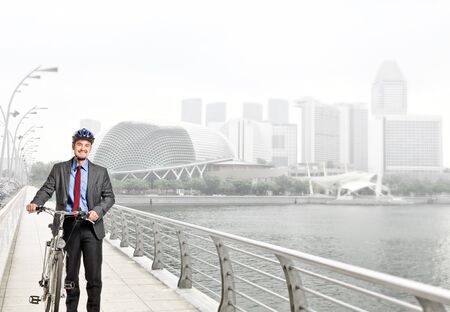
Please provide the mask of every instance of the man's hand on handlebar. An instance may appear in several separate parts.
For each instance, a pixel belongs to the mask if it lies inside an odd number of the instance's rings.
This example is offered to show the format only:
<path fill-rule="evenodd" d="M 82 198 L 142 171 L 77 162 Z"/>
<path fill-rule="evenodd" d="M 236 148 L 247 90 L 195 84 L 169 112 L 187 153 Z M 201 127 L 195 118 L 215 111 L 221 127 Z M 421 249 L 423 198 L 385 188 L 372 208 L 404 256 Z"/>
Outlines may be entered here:
<path fill-rule="evenodd" d="M 30 213 L 32 213 L 36 212 L 36 207 L 37 209 L 38 205 L 34 203 L 30 203 L 26 206 L 26 210 Z"/>
<path fill-rule="evenodd" d="M 90 221 L 90 222 L 94 224 L 99 218 L 98 214 L 93 210 L 90 211 L 86 213 L 87 212 L 80 211 L 82 210 L 72 212 L 60 211 L 56 211 L 53 209 L 46 208 L 42 206 L 38 206 L 38 205 L 34 203 L 30 203 L 26 206 L 26 210 L 30 213 L 45 211 L 50 213 L 52 215 L 58 214 L 75 216 L 77 219 Z"/>
<path fill-rule="evenodd" d="M 91 210 L 90 212 L 89 210 L 88 216 L 88 220 L 92 221 L 93 222 L 97 221 L 99 217 L 97 213 L 93 210 Z"/>

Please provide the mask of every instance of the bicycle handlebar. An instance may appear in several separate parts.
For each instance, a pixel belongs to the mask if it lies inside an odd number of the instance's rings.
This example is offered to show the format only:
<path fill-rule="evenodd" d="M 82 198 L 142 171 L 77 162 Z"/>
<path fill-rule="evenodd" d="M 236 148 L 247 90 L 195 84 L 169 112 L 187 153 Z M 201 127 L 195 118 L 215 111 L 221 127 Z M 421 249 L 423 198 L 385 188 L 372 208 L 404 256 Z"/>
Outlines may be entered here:
<path fill-rule="evenodd" d="M 54 215 L 56 214 L 68 216 L 74 216 L 81 219 L 85 219 L 87 220 L 88 213 L 85 212 L 81 210 L 77 211 L 68 212 L 63 210 L 57 210 L 43 206 L 38 206 L 37 208 L 36 206 L 36 211 L 38 214 L 42 212 L 46 212 L 51 214 Z"/>

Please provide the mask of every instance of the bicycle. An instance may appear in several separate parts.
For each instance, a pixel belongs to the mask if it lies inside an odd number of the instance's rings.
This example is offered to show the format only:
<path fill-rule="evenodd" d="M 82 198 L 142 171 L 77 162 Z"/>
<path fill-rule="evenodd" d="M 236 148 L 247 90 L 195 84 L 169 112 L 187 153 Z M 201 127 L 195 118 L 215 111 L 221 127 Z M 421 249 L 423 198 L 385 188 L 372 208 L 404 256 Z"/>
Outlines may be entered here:
<path fill-rule="evenodd" d="M 53 216 L 58 215 L 60 219 L 56 235 L 52 230 L 52 238 L 46 242 L 42 274 L 39 283 L 40 287 L 43 287 L 43 296 L 30 296 L 28 301 L 32 304 L 39 304 L 40 301 L 45 302 L 45 312 L 58 312 L 62 289 L 62 277 L 66 252 L 64 248 L 66 244 L 63 238 L 63 228 L 64 218 L 67 216 L 72 216 L 79 220 L 87 220 L 87 213 L 80 211 L 71 212 L 61 211 L 56 211 L 55 209 L 39 206 L 36 210 L 37 213 L 46 212 Z M 71 289 L 74 287 L 73 282 L 63 284 L 65 289 Z M 53 228 L 52 222 L 48 227 Z"/>

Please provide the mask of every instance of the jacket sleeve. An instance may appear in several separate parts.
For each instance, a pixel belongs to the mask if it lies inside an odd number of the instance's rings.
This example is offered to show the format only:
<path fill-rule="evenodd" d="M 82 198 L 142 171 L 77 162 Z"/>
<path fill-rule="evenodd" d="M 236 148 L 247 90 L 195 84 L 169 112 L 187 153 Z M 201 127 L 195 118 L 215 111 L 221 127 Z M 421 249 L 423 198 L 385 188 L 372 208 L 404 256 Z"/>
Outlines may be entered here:
<path fill-rule="evenodd" d="M 104 168 L 103 183 L 102 182 L 101 196 L 101 200 L 100 204 L 94 207 L 93 210 L 98 214 L 99 218 L 99 219 L 103 217 L 112 206 L 114 205 L 115 201 L 115 196 L 113 192 L 112 185 L 106 168 Z"/>
<path fill-rule="evenodd" d="M 55 164 L 52 168 L 46 181 L 43 185 L 37 192 L 31 203 L 34 203 L 38 205 L 44 205 L 52 196 L 55 190 L 56 184 L 55 180 L 56 172 L 56 166 Z"/>

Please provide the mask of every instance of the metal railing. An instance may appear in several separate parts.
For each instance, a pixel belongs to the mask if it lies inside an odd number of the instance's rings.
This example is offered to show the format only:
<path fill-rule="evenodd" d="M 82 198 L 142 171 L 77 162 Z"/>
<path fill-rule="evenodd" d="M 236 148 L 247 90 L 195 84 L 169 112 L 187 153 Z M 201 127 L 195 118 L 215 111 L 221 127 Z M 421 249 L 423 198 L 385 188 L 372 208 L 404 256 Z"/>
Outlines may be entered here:
<path fill-rule="evenodd" d="M 165 269 L 179 277 L 178 288 L 195 288 L 219 302 L 218 311 L 394 311 L 411 311 L 440 312 L 446 311 L 450 304 L 450 291 L 440 288 L 320 257 L 290 249 L 179 221 L 121 206 L 115 204 L 105 218 L 105 223 L 111 239 L 120 239 L 120 247 L 134 247 L 134 257 L 146 256 L 153 260 L 152 270 Z"/>
<path fill-rule="evenodd" d="M 24 188 L 18 192 L 4 207 L 0 209 L 0 280 L 2 279 L 7 264 L 7 260 L 12 246 L 13 241 L 15 236 L 18 223 L 19 223 L 21 214 L 24 209 L 24 204 L 26 189 Z"/>

